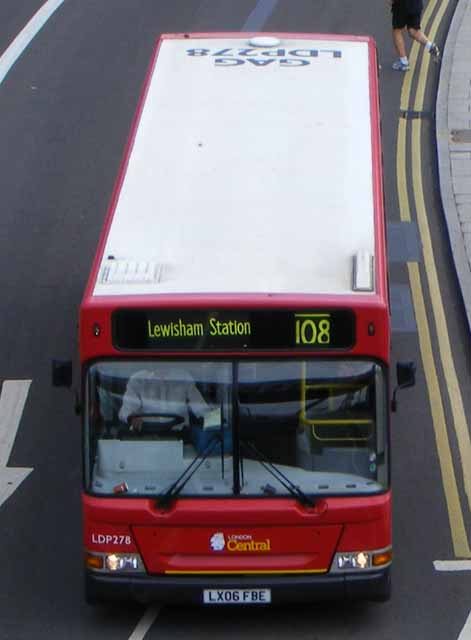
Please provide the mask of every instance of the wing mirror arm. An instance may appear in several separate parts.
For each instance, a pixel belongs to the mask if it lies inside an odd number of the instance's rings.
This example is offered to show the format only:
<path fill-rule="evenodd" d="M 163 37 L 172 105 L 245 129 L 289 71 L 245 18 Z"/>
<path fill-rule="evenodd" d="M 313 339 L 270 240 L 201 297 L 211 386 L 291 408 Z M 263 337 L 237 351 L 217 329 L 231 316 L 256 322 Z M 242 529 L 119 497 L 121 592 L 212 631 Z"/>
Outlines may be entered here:
<path fill-rule="evenodd" d="M 414 386 L 415 382 L 416 364 L 412 360 L 407 362 L 398 362 L 396 366 L 397 385 L 394 389 L 391 404 L 391 411 L 396 412 L 397 410 L 397 401 L 396 397 L 398 390 Z"/>
<path fill-rule="evenodd" d="M 72 386 L 73 374 L 72 360 L 58 360 L 54 359 L 52 362 L 52 383 L 54 387 L 63 387 L 70 390 Z M 77 415 L 81 415 L 82 407 L 80 400 L 78 391 L 74 390 L 74 410 Z"/>

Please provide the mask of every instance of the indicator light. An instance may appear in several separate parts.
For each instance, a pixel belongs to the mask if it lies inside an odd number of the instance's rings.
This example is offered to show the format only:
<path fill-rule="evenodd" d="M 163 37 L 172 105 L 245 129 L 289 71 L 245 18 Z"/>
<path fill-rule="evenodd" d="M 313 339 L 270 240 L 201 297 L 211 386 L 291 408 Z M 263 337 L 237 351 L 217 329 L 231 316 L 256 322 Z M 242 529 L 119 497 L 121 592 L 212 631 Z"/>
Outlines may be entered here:
<path fill-rule="evenodd" d="M 103 558 L 101 555 L 92 554 L 87 552 L 85 559 L 85 561 L 87 568 L 95 570 L 102 570 L 104 565 Z"/>
<path fill-rule="evenodd" d="M 101 328 L 99 324 L 95 323 L 93 326 L 93 334 L 95 337 L 99 337 L 101 333 Z"/>
<path fill-rule="evenodd" d="M 382 566 L 391 563 L 392 559 L 392 551 L 391 549 L 380 553 L 377 553 L 373 555 L 373 566 Z"/>

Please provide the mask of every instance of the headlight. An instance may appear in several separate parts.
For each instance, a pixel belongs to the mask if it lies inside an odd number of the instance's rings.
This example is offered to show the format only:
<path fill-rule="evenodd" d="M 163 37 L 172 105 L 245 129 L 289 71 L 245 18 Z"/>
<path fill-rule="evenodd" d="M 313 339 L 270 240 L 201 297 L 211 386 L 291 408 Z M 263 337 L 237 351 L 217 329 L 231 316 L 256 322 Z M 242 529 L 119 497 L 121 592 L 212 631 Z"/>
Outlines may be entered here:
<path fill-rule="evenodd" d="M 378 569 L 388 566 L 392 560 L 392 549 L 369 551 L 343 552 L 335 554 L 331 569 L 331 573 L 335 573 L 358 572 Z"/>
<path fill-rule="evenodd" d="M 126 555 L 113 554 L 105 556 L 105 567 L 110 571 L 126 571 L 128 570 L 135 571 L 139 569 L 139 557 L 136 555 Z"/>
<path fill-rule="evenodd" d="M 95 553 L 87 552 L 85 561 L 87 568 L 91 570 L 107 573 L 145 573 L 145 569 L 141 558 L 139 554 L 131 553 Z"/>

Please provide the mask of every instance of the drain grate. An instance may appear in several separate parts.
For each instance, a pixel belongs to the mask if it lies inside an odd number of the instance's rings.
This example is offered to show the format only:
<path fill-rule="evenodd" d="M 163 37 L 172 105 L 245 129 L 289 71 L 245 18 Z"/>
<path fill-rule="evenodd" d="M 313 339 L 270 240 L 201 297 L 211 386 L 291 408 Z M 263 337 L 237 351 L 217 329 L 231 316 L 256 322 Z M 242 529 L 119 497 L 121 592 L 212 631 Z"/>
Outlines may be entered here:
<path fill-rule="evenodd" d="M 428 111 L 406 110 L 400 110 L 400 117 L 406 119 L 426 119 L 434 117 L 434 111 Z"/>
<path fill-rule="evenodd" d="M 459 130 L 453 129 L 450 133 L 452 141 L 456 143 L 471 143 L 471 129 L 463 129 Z"/>

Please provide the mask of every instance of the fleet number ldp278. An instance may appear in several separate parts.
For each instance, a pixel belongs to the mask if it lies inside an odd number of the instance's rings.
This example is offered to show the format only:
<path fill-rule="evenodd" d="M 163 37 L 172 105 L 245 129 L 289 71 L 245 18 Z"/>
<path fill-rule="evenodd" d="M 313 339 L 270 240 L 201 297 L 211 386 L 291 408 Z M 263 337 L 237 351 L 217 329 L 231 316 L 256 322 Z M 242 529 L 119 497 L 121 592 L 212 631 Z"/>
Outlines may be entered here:
<path fill-rule="evenodd" d="M 97 544 L 120 545 L 130 546 L 132 544 L 131 535 L 98 534 L 93 532 L 91 538 L 92 543 Z"/>

